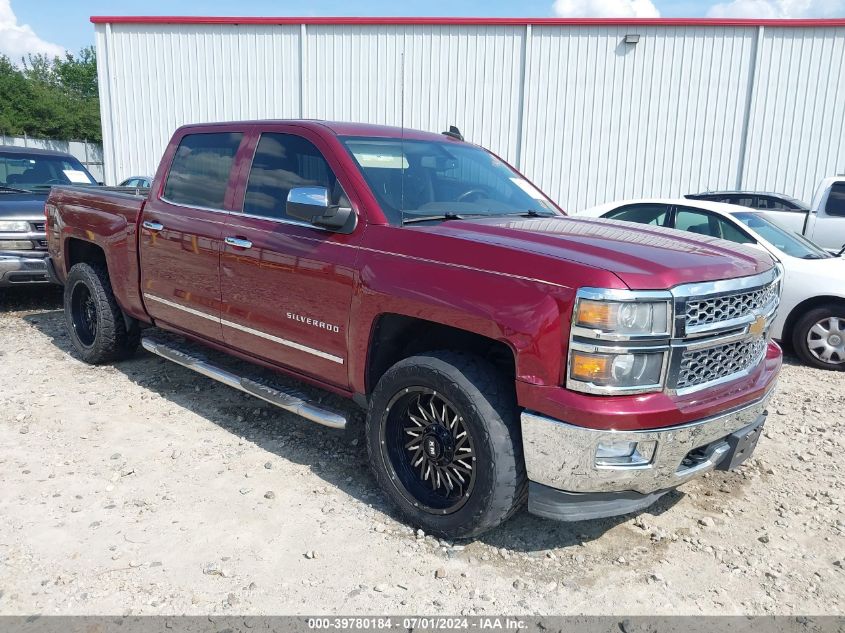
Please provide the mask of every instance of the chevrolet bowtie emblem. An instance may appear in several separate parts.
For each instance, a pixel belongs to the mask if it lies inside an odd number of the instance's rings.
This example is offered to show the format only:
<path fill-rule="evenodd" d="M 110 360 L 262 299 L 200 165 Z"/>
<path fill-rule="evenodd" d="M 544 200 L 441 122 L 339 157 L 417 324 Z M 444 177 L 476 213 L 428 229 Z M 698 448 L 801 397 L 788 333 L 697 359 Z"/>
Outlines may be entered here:
<path fill-rule="evenodd" d="M 766 328 L 766 318 L 763 316 L 758 316 L 755 321 L 750 324 L 749 329 L 749 333 L 755 336 L 762 335 Z"/>

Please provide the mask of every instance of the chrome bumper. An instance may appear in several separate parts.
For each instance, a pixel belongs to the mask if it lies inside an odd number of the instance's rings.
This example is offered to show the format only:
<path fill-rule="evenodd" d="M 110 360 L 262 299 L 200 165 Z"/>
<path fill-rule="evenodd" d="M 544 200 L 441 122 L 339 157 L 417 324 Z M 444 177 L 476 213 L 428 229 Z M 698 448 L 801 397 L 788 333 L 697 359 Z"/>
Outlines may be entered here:
<path fill-rule="evenodd" d="M 21 251 L 20 255 L 5 252 L 0 255 L 0 287 L 38 283 L 51 283 L 47 273 L 46 253 L 35 251 Z"/>
<path fill-rule="evenodd" d="M 521 421 L 524 452 L 528 477 L 533 482 L 567 492 L 584 493 L 634 491 L 644 494 L 676 487 L 691 479 L 715 468 L 728 452 L 730 448 L 724 438 L 754 422 L 763 415 L 772 393 L 771 389 L 762 399 L 727 413 L 680 426 L 640 431 L 604 431 L 575 426 L 528 411 L 522 412 Z M 657 442 L 651 462 L 643 465 L 596 465 L 595 455 L 599 443 L 610 441 Z M 707 447 L 694 465 L 686 466 L 682 463 L 691 450 Z"/>

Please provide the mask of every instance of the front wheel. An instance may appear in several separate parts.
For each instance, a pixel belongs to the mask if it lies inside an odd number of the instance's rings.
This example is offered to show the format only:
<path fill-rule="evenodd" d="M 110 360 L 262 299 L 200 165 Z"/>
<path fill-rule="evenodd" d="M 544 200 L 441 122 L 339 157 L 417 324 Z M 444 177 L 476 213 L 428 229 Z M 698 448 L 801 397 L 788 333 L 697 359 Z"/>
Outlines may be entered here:
<path fill-rule="evenodd" d="M 389 369 L 380 380 L 373 394 L 366 429 L 370 461 L 379 484 L 409 522 L 435 535 L 450 538 L 473 537 L 498 525 L 516 511 L 526 499 L 527 485 L 522 451 L 518 412 L 512 385 L 491 365 L 482 359 L 468 354 L 448 352 L 433 352 L 404 359 Z"/>
<path fill-rule="evenodd" d="M 823 369 L 836 370 L 845 370 L 845 304 L 830 304 L 811 310 L 797 322 L 793 331 L 793 344 L 795 351 L 802 361 L 811 366 Z"/>

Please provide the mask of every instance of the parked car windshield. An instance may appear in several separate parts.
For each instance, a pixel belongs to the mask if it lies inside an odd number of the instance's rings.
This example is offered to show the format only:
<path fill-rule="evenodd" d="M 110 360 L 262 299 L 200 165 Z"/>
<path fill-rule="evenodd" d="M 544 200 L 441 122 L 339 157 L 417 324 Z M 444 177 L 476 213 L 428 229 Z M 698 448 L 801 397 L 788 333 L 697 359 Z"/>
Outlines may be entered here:
<path fill-rule="evenodd" d="M 556 207 L 544 194 L 493 154 L 479 147 L 463 143 L 377 138 L 348 137 L 343 140 L 390 222 L 396 224 L 418 221 L 509 215 L 558 215 Z"/>
<path fill-rule="evenodd" d="M 799 235 L 785 230 L 759 214 L 755 213 L 738 212 L 731 215 L 753 230 L 764 239 L 786 254 L 800 259 L 824 259 L 832 256 L 814 243 Z"/>
<path fill-rule="evenodd" d="M 0 190 L 24 190 L 29 191 L 48 188 L 54 185 L 97 185 L 96 181 L 78 160 L 70 156 L 17 152 L 0 152 Z"/>

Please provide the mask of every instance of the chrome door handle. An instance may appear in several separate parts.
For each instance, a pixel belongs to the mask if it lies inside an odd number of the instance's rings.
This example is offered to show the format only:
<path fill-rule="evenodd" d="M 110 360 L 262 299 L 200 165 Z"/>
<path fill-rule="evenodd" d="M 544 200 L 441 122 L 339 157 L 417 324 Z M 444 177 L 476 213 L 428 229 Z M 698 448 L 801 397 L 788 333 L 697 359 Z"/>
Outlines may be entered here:
<path fill-rule="evenodd" d="M 244 249 L 248 249 L 252 247 L 252 242 L 248 240 L 236 237 L 226 237 L 224 241 L 228 245 Z"/>
<path fill-rule="evenodd" d="M 145 229 L 156 232 L 164 230 L 164 226 L 160 223 L 153 221 L 144 221 L 142 225 Z"/>

